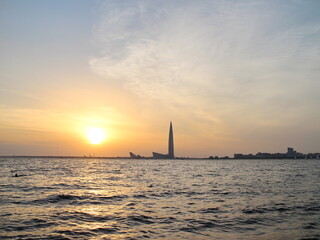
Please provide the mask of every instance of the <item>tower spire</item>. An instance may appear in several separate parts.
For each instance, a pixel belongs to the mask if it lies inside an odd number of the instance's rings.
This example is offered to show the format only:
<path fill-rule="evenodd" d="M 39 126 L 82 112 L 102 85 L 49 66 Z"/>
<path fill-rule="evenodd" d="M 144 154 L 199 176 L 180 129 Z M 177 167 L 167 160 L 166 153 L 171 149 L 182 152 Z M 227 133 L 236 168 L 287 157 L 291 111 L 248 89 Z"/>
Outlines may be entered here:
<path fill-rule="evenodd" d="M 172 121 L 170 121 L 169 135 L 168 148 L 168 157 L 170 158 L 174 158 L 174 145 L 173 134 Z"/>

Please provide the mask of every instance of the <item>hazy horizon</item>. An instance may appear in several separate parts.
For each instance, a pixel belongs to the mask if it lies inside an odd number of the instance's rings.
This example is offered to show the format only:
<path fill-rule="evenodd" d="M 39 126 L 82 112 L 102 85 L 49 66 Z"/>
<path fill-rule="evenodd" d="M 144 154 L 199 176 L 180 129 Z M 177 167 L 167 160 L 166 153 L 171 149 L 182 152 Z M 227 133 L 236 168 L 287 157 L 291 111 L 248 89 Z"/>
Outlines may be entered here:
<path fill-rule="evenodd" d="M 320 152 L 319 102 L 320 76 L 320 1 L 302 1 L 298 0 L 280 1 L 238 1 L 206 0 L 202 1 L 180 0 L 176 1 L 94 0 L 47 1 L 39 0 L 20 1 L 16 0 L 1 0 L 0 5 L 0 117 L 0 155 L 67 155 L 128 156 L 130 152 L 150 157 L 153 151 L 167 153 L 169 122 L 173 122 L 175 156 L 207 157 L 212 156 L 231 156 L 235 153 L 284 152 L 290 146 L 303 153 Z M 96 135 L 104 134 L 99 141 L 91 140 L 87 132 L 89 127 L 97 129 Z"/>

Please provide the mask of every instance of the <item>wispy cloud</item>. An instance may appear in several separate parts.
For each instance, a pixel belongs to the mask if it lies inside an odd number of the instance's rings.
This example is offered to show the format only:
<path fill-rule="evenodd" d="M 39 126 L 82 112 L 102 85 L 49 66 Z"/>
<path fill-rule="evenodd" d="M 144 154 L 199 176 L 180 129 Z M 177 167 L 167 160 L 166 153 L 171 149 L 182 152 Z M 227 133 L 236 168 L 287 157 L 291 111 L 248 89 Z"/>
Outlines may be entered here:
<path fill-rule="evenodd" d="M 287 116 L 303 114 L 309 111 L 303 105 L 314 106 L 319 97 L 312 89 L 319 86 L 320 38 L 320 22 L 316 15 L 308 16 L 309 11 L 318 3 L 291 1 L 281 2 L 275 1 L 121 1 L 109 1 L 102 6 L 100 21 L 95 28 L 95 39 L 101 47 L 101 56 L 92 57 L 89 62 L 92 70 L 110 81 L 121 81 L 125 87 L 142 98 L 160 101 L 167 106 L 187 109 L 185 114 L 193 114 L 204 120 L 209 118 L 213 123 L 233 121 L 233 128 L 246 126 L 239 121 L 236 125 L 233 117 L 241 115 L 244 122 L 276 124 L 271 112 L 276 112 L 280 119 L 277 124 L 286 124 Z M 310 100 L 305 99 L 308 95 Z"/>

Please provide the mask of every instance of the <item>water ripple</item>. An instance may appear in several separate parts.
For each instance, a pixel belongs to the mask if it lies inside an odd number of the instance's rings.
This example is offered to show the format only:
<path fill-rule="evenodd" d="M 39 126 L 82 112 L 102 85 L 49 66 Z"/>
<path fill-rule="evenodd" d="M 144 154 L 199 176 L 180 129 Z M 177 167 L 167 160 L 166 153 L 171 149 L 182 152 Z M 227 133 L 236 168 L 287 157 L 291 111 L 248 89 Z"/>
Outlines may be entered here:
<path fill-rule="evenodd" d="M 161 160 L 155 161 L 119 159 L 115 160 L 105 159 L 72 159 L 68 158 L 54 159 L 4 159 L 0 159 L 2 166 L 0 170 L 0 239 L 154 239 L 310 239 L 319 239 L 320 225 L 320 184 L 319 161 L 249 160 L 204 161 L 196 160 Z M 15 173 L 27 175 L 19 178 L 12 177 Z"/>

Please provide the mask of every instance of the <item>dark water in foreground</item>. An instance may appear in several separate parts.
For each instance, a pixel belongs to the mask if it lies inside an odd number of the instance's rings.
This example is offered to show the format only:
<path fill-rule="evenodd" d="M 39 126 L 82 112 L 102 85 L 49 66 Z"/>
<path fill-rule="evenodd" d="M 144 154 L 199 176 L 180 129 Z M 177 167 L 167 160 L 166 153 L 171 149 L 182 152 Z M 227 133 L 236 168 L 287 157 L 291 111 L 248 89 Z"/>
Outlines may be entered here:
<path fill-rule="evenodd" d="M 76 159 L 0 158 L 0 239 L 7 239 L 218 239 L 320 239 L 320 160 L 144 160 Z M 17 173 L 20 177 L 12 177 Z"/>

